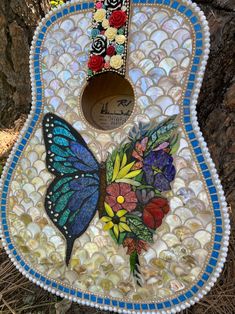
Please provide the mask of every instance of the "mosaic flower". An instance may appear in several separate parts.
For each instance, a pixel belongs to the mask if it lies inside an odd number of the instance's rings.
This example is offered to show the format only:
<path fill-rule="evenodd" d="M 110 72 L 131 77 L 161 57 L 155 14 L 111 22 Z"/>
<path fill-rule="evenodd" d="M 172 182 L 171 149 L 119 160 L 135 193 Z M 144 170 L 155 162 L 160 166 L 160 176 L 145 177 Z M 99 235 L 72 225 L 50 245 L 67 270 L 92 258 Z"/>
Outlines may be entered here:
<path fill-rule="evenodd" d="M 122 6 L 123 1 L 121 0 L 105 0 L 104 4 L 105 4 L 110 11 L 116 10 L 121 8 Z"/>
<path fill-rule="evenodd" d="M 126 238 L 123 243 L 123 244 L 124 249 L 125 247 L 129 248 L 127 250 L 127 254 L 130 255 L 135 252 L 138 252 L 136 253 L 141 254 L 142 250 L 147 251 L 148 247 L 148 245 L 145 241 L 132 238 Z"/>
<path fill-rule="evenodd" d="M 106 51 L 107 44 L 107 40 L 105 36 L 103 35 L 97 35 L 96 38 L 94 38 L 91 49 L 92 54 L 97 55 L 103 55 Z"/>
<path fill-rule="evenodd" d="M 143 220 L 146 226 L 150 228 L 155 230 L 157 228 L 162 224 L 162 220 L 164 216 L 164 215 L 168 213 L 170 209 L 169 204 L 167 200 L 163 198 L 154 198 L 144 207 L 143 216 Z"/>
<path fill-rule="evenodd" d="M 91 30 L 91 37 L 94 38 L 98 35 L 100 34 L 100 30 L 96 28 L 95 28 Z"/>
<path fill-rule="evenodd" d="M 125 28 L 123 27 L 118 29 L 118 34 L 124 34 L 125 30 Z"/>
<path fill-rule="evenodd" d="M 116 43 L 119 44 L 124 44 L 126 40 L 126 37 L 123 35 L 117 35 L 115 38 Z"/>
<path fill-rule="evenodd" d="M 144 164 L 143 168 L 145 175 L 145 177 L 147 184 L 155 186 L 154 187 L 154 188 L 160 191 L 167 191 L 171 189 L 170 184 L 170 183 L 174 178 L 176 173 L 175 168 L 173 164 L 173 160 L 172 156 L 171 156 L 163 150 L 160 150 L 156 151 L 151 151 L 144 159 Z"/>
<path fill-rule="evenodd" d="M 105 62 L 107 63 L 108 61 L 108 64 L 110 60 L 110 56 L 106 55 L 104 58 Z"/>
<path fill-rule="evenodd" d="M 63 0 L 52 0 L 51 2 L 50 0 L 51 7 L 54 8 L 65 3 L 64 2 Z"/>
<path fill-rule="evenodd" d="M 118 45 L 117 44 L 116 49 L 117 54 L 123 54 L 124 52 L 124 46 L 122 45 Z"/>
<path fill-rule="evenodd" d="M 135 148 L 132 153 L 132 157 L 133 157 L 138 160 L 134 165 L 133 168 L 133 170 L 141 169 L 143 166 L 143 156 L 147 146 L 148 141 L 148 137 L 146 137 L 141 140 L 142 141 L 137 141 L 135 145 Z"/>
<path fill-rule="evenodd" d="M 127 17 L 126 13 L 120 10 L 116 11 L 113 11 L 109 19 L 110 26 L 112 26 L 118 28 L 122 27 L 126 23 Z"/>
<path fill-rule="evenodd" d="M 108 47 L 106 53 L 108 56 L 113 56 L 115 53 L 115 47 L 111 45 L 109 46 Z"/>
<path fill-rule="evenodd" d="M 110 41 L 114 39 L 117 33 L 117 29 L 112 27 L 109 27 L 105 32 L 105 36 L 106 36 L 109 41 L 110 39 Z"/>
<path fill-rule="evenodd" d="M 104 19 L 102 22 L 102 27 L 106 29 L 110 26 L 109 24 L 109 20 L 108 19 Z"/>
<path fill-rule="evenodd" d="M 126 70 L 123 67 L 125 57 L 125 47 L 126 37 L 124 34 L 126 33 L 128 25 L 127 24 L 128 17 L 127 8 L 124 4 L 123 0 L 98 0 L 95 5 L 95 12 L 93 16 L 93 28 L 91 33 L 93 40 L 91 51 L 91 55 L 100 55 L 104 57 L 108 55 L 108 56 L 112 57 L 111 60 L 105 60 L 101 69 L 99 70 L 112 68 L 116 70 L 122 71 Z M 91 71 L 91 67 L 89 67 L 88 72 L 88 76 L 94 75 L 97 71 Z M 107 50 L 107 45 L 111 46 Z M 105 42 L 104 37 L 107 37 Z"/>
<path fill-rule="evenodd" d="M 96 7 L 97 9 L 101 9 L 103 5 L 102 6 L 102 1 L 101 3 L 100 1 L 96 3 Z"/>
<path fill-rule="evenodd" d="M 115 55 L 111 57 L 110 62 L 111 67 L 113 67 L 115 69 L 119 69 L 123 64 L 123 60 L 121 55 Z"/>
<path fill-rule="evenodd" d="M 98 9 L 94 14 L 94 16 L 93 17 L 96 22 L 102 22 L 106 15 L 106 10 L 104 9 Z"/>
<path fill-rule="evenodd" d="M 147 204 L 153 197 L 154 199 L 154 191 L 150 190 L 152 191 L 147 192 L 147 190 L 146 189 L 136 190 L 136 194 L 138 201 L 142 204 Z"/>
<path fill-rule="evenodd" d="M 106 69 L 110 68 L 110 63 L 109 62 L 105 62 L 104 67 Z"/>
<path fill-rule="evenodd" d="M 104 58 L 101 56 L 92 55 L 89 59 L 88 64 L 89 69 L 90 69 L 95 72 L 99 71 L 103 68 L 104 62 Z"/>
<path fill-rule="evenodd" d="M 127 249 L 126 254 L 131 255 L 129 260 L 131 273 L 138 279 L 141 272 L 139 268 L 140 263 L 139 256 L 142 252 L 148 250 L 148 245 L 155 242 L 154 234 L 157 235 L 157 229 L 162 223 L 164 216 L 168 213 L 170 209 L 168 201 L 161 192 L 171 190 L 170 184 L 175 175 L 175 168 L 173 164 L 172 149 L 177 143 L 178 136 L 172 135 L 176 127 L 175 120 L 176 116 L 168 119 L 151 129 L 149 124 L 146 126 L 140 125 L 139 131 L 133 130 L 130 136 L 130 142 L 124 143 L 118 148 L 114 150 L 110 153 L 106 162 L 106 181 L 107 185 L 105 199 L 107 210 L 112 209 L 112 214 L 119 216 L 119 212 L 126 211 L 125 222 L 131 232 L 123 232 L 115 242 Z M 113 228 L 113 220 L 104 218 L 108 224 L 106 228 Z M 120 230 L 115 227 L 116 235 L 111 229 L 111 236 L 115 238 Z M 114 55 L 110 57 L 110 64 L 114 58 L 121 57 L 120 55 Z M 101 217 L 106 215 L 103 210 L 100 216 Z M 116 50 L 118 45 L 113 45 Z M 105 60 L 107 56 L 107 50 Z"/>
<path fill-rule="evenodd" d="M 135 192 L 131 190 L 131 185 L 126 183 L 111 183 L 106 189 L 107 194 L 108 194 L 105 199 L 105 202 L 109 204 L 115 212 L 120 211 L 118 210 L 124 209 L 130 212 L 134 210 L 136 208 L 137 200 Z"/>
<path fill-rule="evenodd" d="M 104 204 L 105 210 L 107 214 L 107 216 L 103 216 L 101 219 L 101 221 L 105 223 L 105 227 L 104 225 L 103 229 L 105 231 L 112 229 L 116 238 L 118 239 L 119 238 L 119 234 L 123 232 L 131 232 L 131 230 L 127 224 L 126 223 L 126 219 L 125 214 L 126 216 L 127 211 L 123 209 L 120 210 L 116 213 L 113 211 L 109 204 L 105 203 Z"/>

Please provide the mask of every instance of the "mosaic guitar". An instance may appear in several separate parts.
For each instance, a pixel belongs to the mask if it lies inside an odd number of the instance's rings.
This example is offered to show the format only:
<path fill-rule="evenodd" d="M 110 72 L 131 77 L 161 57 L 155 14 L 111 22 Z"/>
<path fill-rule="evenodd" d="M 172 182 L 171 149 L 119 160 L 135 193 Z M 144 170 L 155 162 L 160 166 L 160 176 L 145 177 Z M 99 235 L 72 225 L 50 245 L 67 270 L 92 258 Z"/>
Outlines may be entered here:
<path fill-rule="evenodd" d="M 209 51 L 209 30 L 204 16 L 197 6 L 189 1 L 157 0 L 102 0 L 94 2 L 80 2 L 75 0 L 54 9 L 40 23 L 35 33 L 30 60 L 33 106 L 28 119 L 6 165 L 2 179 L 1 206 L 1 237 L 6 250 L 18 269 L 31 280 L 51 292 L 74 301 L 107 310 L 126 313 L 176 313 L 198 301 L 210 290 L 219 275 L 225 260 L 228 245 L 229 225 L 226 202 L 220 182 L 206 145 L 199 129 L 195 110 Z"/>

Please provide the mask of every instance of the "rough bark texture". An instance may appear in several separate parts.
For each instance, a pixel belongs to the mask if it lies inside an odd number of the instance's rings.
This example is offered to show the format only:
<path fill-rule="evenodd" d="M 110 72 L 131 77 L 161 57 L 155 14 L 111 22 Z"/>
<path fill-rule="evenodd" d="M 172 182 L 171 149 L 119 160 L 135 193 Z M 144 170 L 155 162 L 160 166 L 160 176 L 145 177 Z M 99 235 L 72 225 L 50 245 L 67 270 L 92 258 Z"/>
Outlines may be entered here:
<path fill-rule="evenodd" d="M 29 52 L 34 30 L 40 18 L 43 17 L 46 11 L 49 7 L 49 1 L 45 0 L 42 1 L 38 0 L 1 0 L 0 3 L 0 97 L 1 105 L 0 128 L 11 128 L 14 124 L 15 121 L 28 113 L 30 109 L 31 99 L 31 93 L 29 73 Z"/>
<path fill-rule="evenodd" d="M 235 313 L 235 300 L 234 296 L 235 272 L 234 262 L 235 258 L 234 245 L 234 217 L 232 211 L 235 207 L 235 121 L 235 42 L 234 38 L 235 30 L 235 0 L 198 0 L 197 2 L 205 13 L 209 23 L 211 35 L 211 52 L 204 80 L 197 107 L 200 126 L 217 168 L 226 194 L 227 200 L 231 207 L 232 229 L 229 254 L 223 273 L 213 289 L 201 302 L 183 313 L 192 313 L 199 314 L 206 313 L 231 314 Z M 5 130 L 18 130 L 30 110 L 31 96 L 28 65 L 30 45 L 35 27 L 48 8 L 48 0 L 0 0 L 0 129 Z M 6 255 L 2 252 L 0 256 L 1 267 L 10 273 L 7 279 L 0 274 L 0 313 L 55 313 L 84 313 L 104 313 L 104 312 L 74 304 L 70 307 L 66 302 L 58 303 L 55 307 L 56 297 L 31 284 L 16 271 L 11 270 L 10 262 L 6 261 Z M 24 287 L 28 288 L 26 298 L 32 293 L 35 297 L 25 301 L 27 306 L 31 301 L 32 306 L 41 302 L 38 309 L 23 306 L 22 302 L 25 291 Z M 20 284 L 14 289 L 15 277 Z"/>

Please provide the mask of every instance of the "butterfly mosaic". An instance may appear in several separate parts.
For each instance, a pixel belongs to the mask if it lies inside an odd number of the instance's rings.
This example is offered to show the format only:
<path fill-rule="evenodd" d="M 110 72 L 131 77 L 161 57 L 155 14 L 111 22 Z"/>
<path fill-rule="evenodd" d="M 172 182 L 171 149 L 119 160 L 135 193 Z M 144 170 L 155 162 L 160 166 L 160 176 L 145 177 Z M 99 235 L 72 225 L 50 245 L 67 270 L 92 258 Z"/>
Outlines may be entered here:
<path fill-rule="evenodd" d="M 171 183 L 174 179 L 176 171 L 174 165 L 173 155 L 178 150 L 178 142 L 176 116 L 173 116 L 154 126 L 140 124 L 138 128 L 134 127 L 129 134 L 129 138 L 110 154 L 105 163 L 99 163 L 80 134 L 65 120 L 52 113 L 47 113 L 43 120 L 43 131 L 46 150 L 46 163 L 48 171 L 56 176 L 47 189 L 45 201 L 45 209 L 50 219 L 66 239 L 66 264 L 69 265 L 75 240 L 85 232 L 97 211 L 103 224 L 103 229 L 108 232 L 114 241 L 125 248 L 129 258 L 131 271 L 138 281 L 140 281 L 139 267 L 139 256 L 143 251 L 147 251 L 150 244 L 154 242 L 154 235 L 162 223 L 164 216 L 171 210 L 168 201 L 164 194 L 171 189 Z"/>

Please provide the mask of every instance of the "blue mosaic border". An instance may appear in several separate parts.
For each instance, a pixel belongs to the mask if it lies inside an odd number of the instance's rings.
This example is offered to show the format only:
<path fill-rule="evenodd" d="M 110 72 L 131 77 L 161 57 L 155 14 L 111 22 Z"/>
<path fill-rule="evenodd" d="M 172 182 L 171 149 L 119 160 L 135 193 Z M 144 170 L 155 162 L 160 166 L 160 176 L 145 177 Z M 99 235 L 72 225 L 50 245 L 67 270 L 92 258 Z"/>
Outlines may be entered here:
<path fill-rule="evenodd" d="M 163 4 L 170 7 L 183 14 L 191 21 L 196 35 L 196 46 L 195 53 L 183 104 L 184 108 L 183 111 L 184 115 L 183 119 L 187 133 L 208 188 L 213 206 L 216 223 L 213 250 L 207 266 L 204 273 L 195 285 L 188 291 L 168 301 L 157 303 L 146 303 L 144 304 L 125 302 L 94 296 L 96 295 L 80 292 L 66 287 L 46 278 L 29 267 L 18 254 L 11 241 L 6 216 L 6 206 L 8 189 L 12 174 L 19 158 L 40 116 L 42 104 L 42 84 L 40 72 L 40 64 L 39 60 L 42 42 L 49 27 L 56 21 L 66 15 L 80 11 L 80 10 L 93 9 L 95 3 L 91 2 L 76 4 L 72 4 L 62 7 L 60 11 L 56 12 L 50 16 L 40 31 L 35 42 L 35 47 L 33 59 L 34 75 L 36 90 L 36 105 L 32 120 L 23 138 L 16 149 L 14 156 L 6 174 L 3 189 L 1 201 L 1 216 L 3 232 L 7 246 L 14 258 L 24 270 L 38 281 L 50 287 L 70 296 L 79 298 L 79 299 L 96 303 L 101 306 L 105 306 L 117 307 L 124 310 L 135 310 L 139 311 L 158 310 L 168 310 L 172 307 L 179 305 L 183 302 L 190 300 L 193 297 L 205 286 L 209 278 L 216 269 L 222 244 L 223 234 L 223 223 L 222 219 L 221 208 L 211 174 L 206 163 L 199 144 L 192 126 L 190 114 L 191 95 L 195 84 L 195 80 L 203 52 L 203 37 L 202 28 L 198 18 L 189 7 L 173 0 L 131 0 L 135 4 Z"/>

